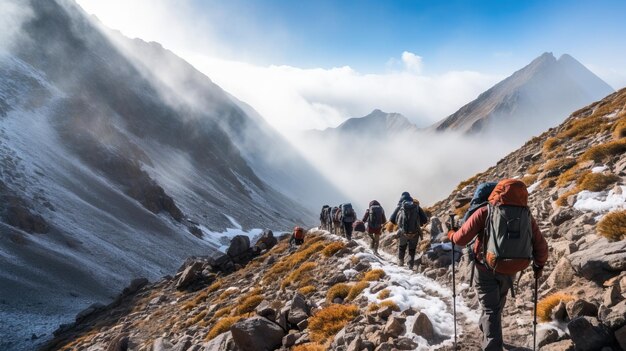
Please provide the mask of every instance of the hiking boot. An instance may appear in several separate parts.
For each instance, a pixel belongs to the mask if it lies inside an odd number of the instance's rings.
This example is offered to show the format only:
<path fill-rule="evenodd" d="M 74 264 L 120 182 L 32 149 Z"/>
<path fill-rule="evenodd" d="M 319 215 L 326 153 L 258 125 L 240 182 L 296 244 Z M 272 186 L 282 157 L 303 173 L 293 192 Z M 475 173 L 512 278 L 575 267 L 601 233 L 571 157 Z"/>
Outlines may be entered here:
<path fill-rule="evenodd" d="M 398 265 L 402 267 L 403 265 L 404 267 L 404 260 L 400 259 L 398 261 Z"/>

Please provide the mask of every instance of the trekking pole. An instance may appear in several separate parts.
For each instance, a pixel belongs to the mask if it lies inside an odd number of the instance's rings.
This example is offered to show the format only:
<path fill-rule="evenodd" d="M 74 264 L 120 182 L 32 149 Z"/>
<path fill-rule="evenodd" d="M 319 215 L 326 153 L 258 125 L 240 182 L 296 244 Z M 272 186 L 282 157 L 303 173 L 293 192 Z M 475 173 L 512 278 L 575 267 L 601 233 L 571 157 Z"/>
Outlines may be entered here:
<path fill-rule="evenodd" d="M 455 277 L 455 267 L 454 243 L 452 240 L 452 251 L 451 249 L 452 258 L 451 262 L 452 268 L 453 290 L 453 305 L 454 325 L 454 350 L 457 350 L 457 331 L 456 308 L 456 300 Z M 449 214 L 450 218 L 450 224 L 451 228 L 454 228 L 454 220 L 455 214 Z"/>
<path fill-rule="evenodd" d="M 538 283 L 538 278 L 535 274 L 534 296 L 534 310 L 533 331 L 533 351 L 537 350 L 536 349 L 536 338 L 537 318 L 537 313 Z"/>

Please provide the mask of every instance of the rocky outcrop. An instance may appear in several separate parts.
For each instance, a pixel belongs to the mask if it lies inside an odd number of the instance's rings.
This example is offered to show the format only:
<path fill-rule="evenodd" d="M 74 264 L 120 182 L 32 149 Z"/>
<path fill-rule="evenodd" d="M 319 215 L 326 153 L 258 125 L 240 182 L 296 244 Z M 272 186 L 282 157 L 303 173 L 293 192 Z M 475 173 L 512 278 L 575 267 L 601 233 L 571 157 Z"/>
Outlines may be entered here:
<path fill-rule="evenodd" d="M 265 351 L 274 350 L 282 345 L 282 340 L 285 335 L 285 331 L 281 327 L 267 319 L 262 317 L 253 317 L 241 321 L 234 324 L 231 328 L 232 337 L 235 344 L 241 351 Z"/>

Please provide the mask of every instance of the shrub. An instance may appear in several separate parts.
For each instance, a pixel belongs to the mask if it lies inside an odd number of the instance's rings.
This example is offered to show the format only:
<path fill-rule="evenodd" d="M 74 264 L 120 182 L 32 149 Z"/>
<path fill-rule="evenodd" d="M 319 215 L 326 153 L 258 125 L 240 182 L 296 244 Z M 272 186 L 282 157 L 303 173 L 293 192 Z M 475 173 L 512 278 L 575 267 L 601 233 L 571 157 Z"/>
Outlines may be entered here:
<path fill-rule="evenodd" d="M 363 280 L 368 281 L 375 281 L 379 280 L 385 276 L 385 274 L 384 270 L 380 269 L 375 269 L 367 272 L 364 277 Z"/>
<path fill-rule="evenodd" d="M 367 281 L 361 281 L 352 285 L 348 294 L 347 299 L 348 300 L 354 300 L 362 291 L 368 287 L 369 287 L 369 282 Z"/>
<path fill-rule="evenodd" d="M 324 351 L 328 348 L 320 344 L 316 343 L 305 343 L 307 344 L 303 344 L 295 346 L 292 350 L 293 351 Z"/>
<path fill-rule="evenodd" d="M 387 299 L 390 295 L 390 290 L 388 289 L 383 289 L 378 293 L 377 298 L 381 300 Z"/>
<path fill-rule="evenodd" d="M 394 302 L 391 300 L 385 300 L 380 303 L 381 308 L 382 307 L 391 307 L 393 311 L 395 311 L 399 312 L 400 310 L 399 306 Z"/>
<path fill-rule="evenodd" d="M 239 304 L 236 309 L 237 315 L 241 315 L 253 312 L 256 307 L 264 300 L 263 296 L 259 295 L 251 295 L 240 300 Z"/>
<path fill-rule="evenodd" d="M 327 292 L 326 298 L 329 303 L 332 303 L 335 298 L 339 298 L 344 299 L 347 297 L 350 292 L 351 287 L 347 284 L 343 283 L 338 283 L 331 287 Z"/>
<path fill-rule="evenodd" d="M 551 321 L 551 314 L 553 309 L 562 301 L 566 303 L 570 301 L 574 300 L 573 296 L 567 294 L 561 293 L 554 293 L 538 301 L 537 306 L 537 315 L 542 322 L 546 322 Z"/>
<path fill-rule="evenodd" d="M 602 236 L 606 237 L 609 241 L 615 241 L 624 240 L 626 237 L 626 210 L 620 210 L 611 212 L 604 216 L 600 221 L 597 226 L 597 233 Z"/>
<path fill-rule="evenodd" d="M 565 186 L 572 181 L 576 180 L 580 175 L 579 173 L 581 172 L 578 166 L 579 165 L 576 165 L 566 171 L 559 176 L 556 183 L 559 187 L 563 187 Z M 591 171 L 586 171 L 582 174 L 587 173 Z"/>
<path fill-rule="evenodd" d="M 345 243 L 341 242 L 334 242 L 325 247 L 323 251 L 322 249 L 322 254 L 327 257 L 329 257 L 333 255 L 337 252 L 344 248 L 345 248 Z"/>
<path fill-rule="evenodd" d="M 315 286 L 311 285 L 307 285 L 298 289 L 298 293 L 299 293 L 306 296 L 309 295 L 317 290 Z"/>
<path fill-rule="evenodd" d="M 353 305 L 348 305 L 332 304 L 327 307 L 323 308 L 310 318 L 308 328 L 309 328 L 311 340 L 319 343 L 323 343 L 336 335 L 345 325 L 359 314 L 359 310 L 357 306 Z"/>
<path fill-rule="evenodd" d="M 590 148 L 585 152 L 581 155 L 580 159 L 584 161 L 588 160 L 592 160 L 598 162 L 606 160 L 611 158 L 612 156 L 621 154 L 626 152 L 626 139 L 623 138 L 618 140 L 594 146 Z"/>
<path fill-rule="evenodd" d="M 292 272 L 282 281 L 281 286 L 281 290 L 288 286 L 294 283 L 298 282 L 303 278 L 308 275 L 310 275 L 310 271 L 317 267 L 317 263 L 313 262 L 305 262 L 298 268 Z M 308 285 L 304 284 L 300 286 Z"/>
<path fill-rule="evenodd" d="M 605 189 L 610 185 L 616 182 L 620 179 L 618 176 L 612 174 L 594 173 L 588 173 L 579 179 L 578 183 L 580 190 L 601 191 Z"/>
<path fill-rule="evenodd" d="M 205 339 L 207 341 L 211 340 L 217 336 L 229 330 L 232 325 L 239 321 L 242 317 L 226 317 L 220 319 L 209 331 Z"/>

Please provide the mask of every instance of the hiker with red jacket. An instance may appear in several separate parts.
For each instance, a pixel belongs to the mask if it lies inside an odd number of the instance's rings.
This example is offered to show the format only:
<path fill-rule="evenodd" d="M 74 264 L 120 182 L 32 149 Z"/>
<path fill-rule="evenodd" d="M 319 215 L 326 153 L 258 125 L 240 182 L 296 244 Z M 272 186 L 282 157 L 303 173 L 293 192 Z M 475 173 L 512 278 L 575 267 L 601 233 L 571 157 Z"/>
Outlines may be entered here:
<path fill-rule="evenodd" d="M 513 276 L 524 269 L 533 261 L 532 267 L 536 278 L 540 277 L 548 256 L 548 248 L 547 243 L 540 230 L 527 205 L 528 193 L 525 183 L 514 179 L 504 179 L 497 184 L 488 198 L 488 205 L 478 208 L 457 231 L 451 230 L 447 237 L 456 245 L 464 246 L 477 237 L 473 248 L 476 264 L 476 271 L 474 282 L 481 307 L 480 328 L 483 333 L 482 348 L 489 351 L 503 349 L 501 314 L 505 304 L 508 291 L 512 288 Z"/>
<path fill-rule="evenodd" d="M 298 226 L 296 226 L 293 231 L 292 234 L 291 238 L 289 242 L 290 246 L 294 245 L 299 246 L 303 244 L 304 242 L 305 233 L 303 228 Z"/>
<path fill-rule="evenodd" d="M 367 231 L 371 239 L 371 248 L 375 254 L 378 254 L 378 250 L 380 239 L 381 234 L 384 223 L 387 222 L 386 216 L 384 210 L 380 204 L 377 200 L 373 200 L 369 203 L 369 207 L 366 210 L 362 220 L 363 223 L 367 223 Z"/>

